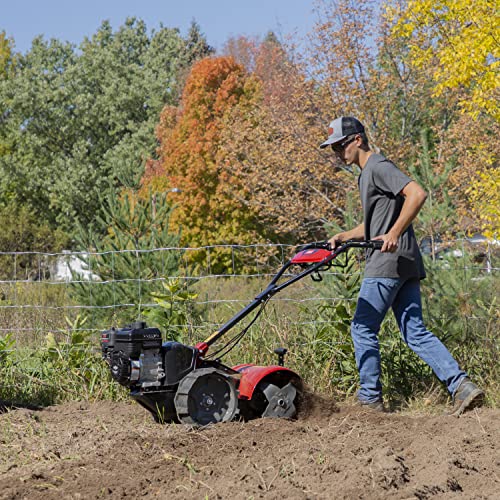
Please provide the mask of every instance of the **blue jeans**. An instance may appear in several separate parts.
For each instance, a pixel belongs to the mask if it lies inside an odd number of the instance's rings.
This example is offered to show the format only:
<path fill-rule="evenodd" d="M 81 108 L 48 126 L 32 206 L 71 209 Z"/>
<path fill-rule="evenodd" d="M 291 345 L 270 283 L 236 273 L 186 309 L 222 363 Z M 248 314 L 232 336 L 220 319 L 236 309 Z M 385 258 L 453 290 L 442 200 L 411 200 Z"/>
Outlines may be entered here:
<path fill-rule="evenodd" d="M 354 345 L 356 361 L 360 377 L 360 389 L 357 397 L 363 402 L 372 402 L 382 400 L 382 386 L 380 380 L 381 369 L 378 334 L 382 321 L 391 305 L 404 341 L 416 354 L 432 368 L 439 380 L 446 384 L 449 392 L 453 395 L 466 374 L 459 367 L 456 361 L 441 341 L 425 328 L 422 317 L 420 283 L 418 279 L 369 278 L 365 278 L 362 283 L 355 314 L 351 326 L 351 333 Z"/>

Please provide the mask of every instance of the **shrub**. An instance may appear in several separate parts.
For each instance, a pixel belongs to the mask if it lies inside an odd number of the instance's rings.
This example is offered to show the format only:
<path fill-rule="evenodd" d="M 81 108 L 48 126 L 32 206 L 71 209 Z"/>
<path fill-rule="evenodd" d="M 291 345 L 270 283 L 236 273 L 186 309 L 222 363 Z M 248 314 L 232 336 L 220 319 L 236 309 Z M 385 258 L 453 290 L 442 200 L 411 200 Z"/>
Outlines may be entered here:
<path fill-rule="evenodd" d="M 186 341 L 186 337 L 189 329 L 189 325 L 193 319 L 193 307 L 197 294 L 187 290 L 186 285 L 183 285 L 179 279 L 173 279 L 162 283 L 163 292 L 152 292 L 153 301 L 157 304 L 157 307 L 147 309 L 144 313 L 150 324 L 163 330 L 163 336 L 164 340 L 173 340 L 181 342 Z"/>

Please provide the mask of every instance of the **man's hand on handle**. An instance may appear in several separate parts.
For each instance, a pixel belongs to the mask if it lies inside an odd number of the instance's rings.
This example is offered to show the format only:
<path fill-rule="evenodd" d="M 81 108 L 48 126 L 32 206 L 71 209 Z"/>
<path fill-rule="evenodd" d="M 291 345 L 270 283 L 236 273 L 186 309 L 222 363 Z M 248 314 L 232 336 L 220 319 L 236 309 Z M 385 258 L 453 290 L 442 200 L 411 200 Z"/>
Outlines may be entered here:
<path fill-rule="evenodd" d="M 332 249 L 334 249 L 341 245 L 345 240 L 343 238 L 343 233 L 338 233 L 328 240 Z"/>
<path fill-rule="evenodd" d="M 393 253 L 397 250 L 398 246 L 398 237 L 397 237 L 390 232 L 386 234 L 378 236 L 373 238 L 373 240 L 379 240 L 383 241 L 383 245 L 381 249 L 381 252 L 386 252 Z"/>
<path fill-rule="evenodd" d="M 349 240 L 364 240 L 364 225 L 363 223 L 350 230 L 338 233 L 328 240 L 332 249 L 334 249 L 343 243 Z"/>

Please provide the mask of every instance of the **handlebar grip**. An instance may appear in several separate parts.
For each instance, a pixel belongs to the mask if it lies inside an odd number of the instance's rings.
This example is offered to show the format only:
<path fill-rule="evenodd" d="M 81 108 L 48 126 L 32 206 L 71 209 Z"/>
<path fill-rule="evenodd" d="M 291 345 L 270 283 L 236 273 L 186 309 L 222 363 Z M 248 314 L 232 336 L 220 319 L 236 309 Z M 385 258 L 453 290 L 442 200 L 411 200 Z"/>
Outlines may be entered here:
<path fill-rule="evenodd" d="M 300 251 L 311 249 L 324 249 L 330 251 L 335 250 L 340 247 L 351 248 L 370 248 L 380 250 L 384 243 L 382 240 L 371 240 L 365 241 L 349 240 L 342 243 L 333 248 L 332 247 L 329 241 L 321 241 L 315 242 L 308 244 L 299 246 Z"/>
<path fill-rule="evenodd" d="M 368 242 L 373 249 L 375 249 L 380 250 L 382 247 L 384 242 L 381 240 L 371 240 Z"/>

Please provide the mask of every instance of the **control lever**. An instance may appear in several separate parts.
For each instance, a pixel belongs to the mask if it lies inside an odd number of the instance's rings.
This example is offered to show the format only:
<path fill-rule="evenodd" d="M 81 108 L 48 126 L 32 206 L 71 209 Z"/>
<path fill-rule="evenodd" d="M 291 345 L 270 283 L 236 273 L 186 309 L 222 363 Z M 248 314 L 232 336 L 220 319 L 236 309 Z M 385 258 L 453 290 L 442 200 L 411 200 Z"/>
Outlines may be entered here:
<path fill-rule="evenodd" d="M 287 352 L 287 349 L 282 347 L 280 347 L 275 349 L 274 348 L 274 353 L 278 355 L 278 365 L 280 366 L 284 366 L 284 357 Z"/>

